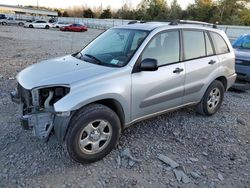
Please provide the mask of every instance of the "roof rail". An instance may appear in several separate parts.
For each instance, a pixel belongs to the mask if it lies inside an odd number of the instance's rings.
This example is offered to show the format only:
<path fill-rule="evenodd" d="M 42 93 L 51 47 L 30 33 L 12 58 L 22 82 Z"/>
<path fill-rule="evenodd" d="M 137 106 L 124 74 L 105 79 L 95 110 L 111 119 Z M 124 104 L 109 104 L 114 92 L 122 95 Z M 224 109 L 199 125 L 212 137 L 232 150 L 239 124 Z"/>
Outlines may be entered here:
<path fill-rule="evenodd" d="M 186 24 L 192 24 L 205 26 L 209 26 L 213 28 L 217 28 L 217 25 L 215 24 L 213 24 L 205 22 L 198 21 L 186 20 L 175 20 L 171 22 L 170 21 L 169 25 L 173 25 Z"/>

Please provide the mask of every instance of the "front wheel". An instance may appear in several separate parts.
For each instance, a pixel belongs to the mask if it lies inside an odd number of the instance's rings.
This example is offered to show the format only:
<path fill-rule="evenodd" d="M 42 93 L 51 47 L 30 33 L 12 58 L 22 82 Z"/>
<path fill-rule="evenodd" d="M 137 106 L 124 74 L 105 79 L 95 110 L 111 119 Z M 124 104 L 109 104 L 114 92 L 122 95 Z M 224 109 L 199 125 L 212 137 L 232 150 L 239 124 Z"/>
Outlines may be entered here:
<path fill-rule="evenodd" d="M 45 27 L 45 29 L 49 29 L 50 28 L 47 24 Z"/>
<path fill-rule="evenodd" d="M 66 136 L 66 140 L 65 141 L 67 150 L 71 158 L 76 161 L 80 163 L 87 163 L 94 162 L 101 159 L 111 152 L 118 142 L 119 137 L 121 132 L 121 124 L 119 119 L 117 115 L 114 111 L 107 107 L 103 105 L 99 104 L 93 104 L 87 106 L 78 112 L 72 119 L 69 126 L 70 126 Z"/>
<path fill-rule="evenodd" d="M 197 112 L 203 115 L 211 116 L 212 115 L 216 113 L 219 109 L 222 103 L 224 96 L 224 87 L 222 83 L 220 81 L 216 80 L 215 81 L 211 83 L 204 95 L 201 101 L 197 106 Z"/>

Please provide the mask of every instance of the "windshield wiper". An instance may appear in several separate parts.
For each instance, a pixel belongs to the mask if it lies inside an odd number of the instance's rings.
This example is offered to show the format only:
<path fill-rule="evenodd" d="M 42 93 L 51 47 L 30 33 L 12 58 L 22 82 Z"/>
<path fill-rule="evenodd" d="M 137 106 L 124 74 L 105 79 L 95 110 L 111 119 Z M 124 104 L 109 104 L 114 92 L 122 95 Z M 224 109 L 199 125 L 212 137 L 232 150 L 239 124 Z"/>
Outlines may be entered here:
<path fill-rule="evenodd" d="M 98 65 L 99 64 L 103 64 L 103 62 L 94 56 L 90 54 L 83 54 L 86 56 L 96 61 Z M 82 55 L 82 54 L 81 53 L 81 55 Z"/>

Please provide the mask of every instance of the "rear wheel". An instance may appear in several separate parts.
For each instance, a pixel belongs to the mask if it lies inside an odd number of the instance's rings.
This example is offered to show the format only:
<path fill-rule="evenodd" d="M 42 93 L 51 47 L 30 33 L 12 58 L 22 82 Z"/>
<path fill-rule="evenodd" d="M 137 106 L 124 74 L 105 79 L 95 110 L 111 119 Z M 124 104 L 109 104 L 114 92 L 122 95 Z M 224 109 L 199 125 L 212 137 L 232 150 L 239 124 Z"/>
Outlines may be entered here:
<path fill-rule="evenodd" d="M 2 25 L 7 25 L 7 22 L 2 22 Z"/>
<path fill-rule="evenodd" d="M 82 163 L 87 163 L 96 161 L 101 159 L 111 152 L 118 142 L 121 130 L 121 124 L 119 119 L 117 115 L 114 111 L 107 107 L 103 105 L 99 104 L 93 104 L 87 106 L 78 112 L 71 120 L 69 129 L 67 133 L 65 142 L 66 144 L 67 150 L 71 158 L 76 161 Z"/>
<path fill-rule="evenodd" d="M 216 113 L 219 109 L 222 103 L 224 96 L 224 87 L 222 83 L 220 81 L 216 80 L 215 81 L 211 83 L 204 95 L 201 101 L 197 106 L 197 112 L 204 115 L 210 116 Z"/>
<path fill-rule="evenodd" d="M 17 24 L 20 26 L 24 26 L 24 23 L 20 22 Z"/>
<path fill-rule="evenodd" d="M 29 28 L 34 28 L 33 25 L 29 25 Z"/>
<path fill-rule="evenodd" d="M 50 28 L 47 24 L 45 27 L 45 29 L 49 29 Z"/>

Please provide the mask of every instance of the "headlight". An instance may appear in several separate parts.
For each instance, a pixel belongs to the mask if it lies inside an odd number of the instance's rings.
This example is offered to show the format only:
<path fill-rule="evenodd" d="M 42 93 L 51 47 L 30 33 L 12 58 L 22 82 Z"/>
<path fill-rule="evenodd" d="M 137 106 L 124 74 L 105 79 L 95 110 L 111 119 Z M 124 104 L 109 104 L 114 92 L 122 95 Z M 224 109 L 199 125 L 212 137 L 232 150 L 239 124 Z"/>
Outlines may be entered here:
<path fill-rule="evenodd" d="M 39 106 L 39 108 L 46 109 L 51 107 L 58 101 L 65 96 L 70 92 L 70 88 L 65 86 L 53 86 L 55 87 L 38 88 L 33 91 L 32 90 L 33 97 L 33 101 L 36 103 L 35 106 Z"/>

